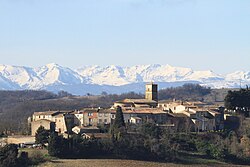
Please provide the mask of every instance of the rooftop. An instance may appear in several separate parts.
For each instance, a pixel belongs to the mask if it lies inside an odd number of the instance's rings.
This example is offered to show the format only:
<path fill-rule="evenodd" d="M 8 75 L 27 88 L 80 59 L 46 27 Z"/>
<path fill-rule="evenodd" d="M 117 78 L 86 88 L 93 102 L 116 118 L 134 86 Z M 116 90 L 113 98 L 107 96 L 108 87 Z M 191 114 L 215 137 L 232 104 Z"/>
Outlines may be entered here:
<path fill-rule="evenodd" d="M 34 115 L 54 115 L 59 114 L 59 111 L 44 111 L 42 112 L 34 112 L 33 116 Z"/>
<path fill-rule="evenodd" d="M 188 116 L 182 113 L 167 113 L 169 116 L 183 118 L 184 116 L 184 118 L 188 117 Z"/>
<path fill-rule="evenodd" d="M 35 112 L 32 114 L 36 116 L 39 115 L 49 115 L 53 116 L 57 115 L 66 114 L 72 113 L 74 111 L 68 111 L 64 110 L 66 111 L 47 111 L 39 112 Z"/>
<path fill-rule="evenodd" d="M 102 109 L 98 108 L 85 108 L 83 109 L 74 111 L 72 114 L 80 114 L 92 112 L 97 112 Z"/>
<path fill-rule="evenodd" d="M 32 121 L 35 122 L 42 122 L 40 121 L 47 122 L 55 122 L 50 120 L 44 119 L 39 119 L 41 120 Z"/>
<path fill-rule="evenodd" d="M 159 108 L 129 108 L 126 110 L 122 110 L 122 112 L 126 114 L 131 114 L 129 113 L 134 114 L 132 113 L 137 114 L 166 114 L 166 112 Z M 102 109 L 98 112 L 101 113 L 116 113 L 116 110 L 114 109 Z"/>
<path fill-rule="evenodd" d="M 141 99 L 125 99 L 121 101 L 117 101 L 116 103 L 132 103 L 147 104 L 156 104 L 157 102 L 153 100 Z"/>

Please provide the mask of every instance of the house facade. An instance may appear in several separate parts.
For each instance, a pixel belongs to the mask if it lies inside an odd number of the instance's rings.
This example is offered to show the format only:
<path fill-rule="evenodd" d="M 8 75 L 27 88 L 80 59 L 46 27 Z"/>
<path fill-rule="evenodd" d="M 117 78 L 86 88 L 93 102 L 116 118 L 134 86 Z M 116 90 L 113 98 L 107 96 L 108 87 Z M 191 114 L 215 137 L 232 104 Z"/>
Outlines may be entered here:
<path fill-rule="evenodd" d="M 43 119 L 39 119 L 41 120 L 32 121 L 31 124 L 31 135 L 34 136 L 35 136 L 36 133 L 38 128 L 41 126 L 45 127 L 43 128 L 50 131 L 55 131 L 55 122 L 49 120 Z"/>
<path fill-rule="evenodd" d="M 195 131 L 203 131 L 220 130 L 224 128 L 223 109 L 220 108 L 220 107 L 208 105 L 206 103 L 200 102 L 190 102 L 174 101 L 172 102 L 159 102 L 159 107 L 171 114 L 178 117 L 177 115 L 184 115 L 190 119 L 191 119 L 195 126 Z"/>
<path fill-rule="evenodd" d="M 40 126 L 42 126 L 46 129 L 60 133 L 69 133 L 74 125 L 74 115 L 70 113 L 72 113 L 72 111 L 46 111 L 44 112 L 35 112 L 32 117 L 31 122 L 31 134 L 34 136 L 37 130 Z"/>

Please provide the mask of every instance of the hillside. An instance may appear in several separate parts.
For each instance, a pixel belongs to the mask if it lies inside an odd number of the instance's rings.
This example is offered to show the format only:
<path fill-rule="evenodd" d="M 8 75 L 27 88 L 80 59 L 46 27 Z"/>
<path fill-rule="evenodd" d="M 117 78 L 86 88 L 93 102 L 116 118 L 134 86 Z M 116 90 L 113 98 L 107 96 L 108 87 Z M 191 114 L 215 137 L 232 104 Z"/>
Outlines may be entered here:
<path fill-rule="evenodd" d="M 111 107 L 114 102 L 120 100 L 127 98 L 144 98 L 144 94 L 137 94 L 132 92 L 118 95 L 116 94 L 110 94 L 104 93 L 98 96 L 74 96 L 69 94 L 65 92 L 61 92 L 57 94 L 45 91 L 29 91 L 0 91 L 0 132 L 3 131 L 8 130 L 16 132 L 27 133 L 27 118 L 35 112 L 41 111 L 56 110 L 77 110 L 88 107 L 98 107 L 107 108 Z M 229 89 L 210 89 L 202 87 L 195 85 L 185 85 L 181 87 L 164 89 L 159 91 L 159 100 L 170 100 L 174 99 L 179 100 L 200 100 L 205 101 L 211 103 L 217 103 L 222 106 L 224 102 L 223 100 Z"/>
<path fill-rule="evenodd" d="M 79 110 L 83 108 L 90 108 L 95 107 L 95 108 L 99 107 L 108 108 L 112 105 L 114 101 L 120 100 L 126 98 L 142 98 L 143 95 L 133 93 L 129 93 L 118 95 L 112 95 L 90 96 L 73 96 L 66 93 L 54 94 L 50 92 L 44 91 L 0 91 L 0 133 L 7 130 L 12 132 L 27 133 L 28 129 L 27 124 L 27 118 L 35 112 L 53 110 Z"/>

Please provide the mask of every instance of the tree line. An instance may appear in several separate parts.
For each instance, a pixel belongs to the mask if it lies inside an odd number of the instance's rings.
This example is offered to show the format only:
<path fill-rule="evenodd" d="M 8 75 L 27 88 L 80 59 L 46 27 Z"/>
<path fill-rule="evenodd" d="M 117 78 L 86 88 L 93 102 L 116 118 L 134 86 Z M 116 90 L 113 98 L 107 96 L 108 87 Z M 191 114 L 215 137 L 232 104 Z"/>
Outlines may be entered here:
<path fill-rule="evenodd" d="M 79 110 L 83 108 L 93 107 L 97 108 L 100 107 L 104 108 L 108 108 L 115 102 L 113 101 L 121 100 L 125 98 L 142 98 L 144 95 L 133 93 L 135 92 L 131 92 L 124 94 L 119 95 L 113 94 L 108 95 L 92 96 L 85 96 L 81 97 L 72 95 L 65 92 L 60 92 L 57 94 L 45 91 L 30 91 L 0 91 L 0 135 L 3 131 L 6 135 L 9 132 L 24 134 L 29 134 L 28 124 L 27 123 L 27 119 L 35 112 L 54 110 Z"/>
<path fill-rule="evenodd" d="M 248 117 L 249 116 L 250 108 L 250 90 L 248 87 L 244 89 L 243 88 L 237 91 L 228 91 L 228 93 L 226 97 L 225 98 L 225 106 L 228 110 L 232 110 L 237 112 L 238 113 L 243 114 L 243 115 Z"/>
<path fill-rule="evenodd" d="M 205 96 L 211 93 L 211 88 L 207 87 L 201 86 L 198 84 L 184 84 L 183 86 L 177 87 L 173 87 L 159 90 L 159 99 L 161 100 L 172 99 L 188 101 L 197 101 L 195 100 L 203 101 Z"/>

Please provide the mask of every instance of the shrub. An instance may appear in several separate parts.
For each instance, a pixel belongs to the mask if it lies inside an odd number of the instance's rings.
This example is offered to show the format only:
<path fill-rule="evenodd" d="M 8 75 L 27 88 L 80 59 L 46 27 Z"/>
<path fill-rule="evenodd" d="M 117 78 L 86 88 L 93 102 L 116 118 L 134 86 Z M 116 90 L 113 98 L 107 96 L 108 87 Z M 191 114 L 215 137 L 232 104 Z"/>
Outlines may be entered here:
<path fill-rule="evenodd" d="M 0 167 L 13 167 L 17 166 L 17 158 L 18 152 L 17 145 L 13 144 L 8 144 L 10 145 L 7 145 L 0 149 Z"/>
<path fill-rule="evenodd" d="M 28 153 L 26 152 L 21 152 L 19 157 L 18 160 L 18 165 L 23 167 L 27 167 L 29 162 Z"/>
<path fill-rule="evenodd" d="M 40 151 L 38 150 L 34 150 L 30 155 L 30 164 L 35 165 L 37 165 L 46 161 L 44 157 Z"/>

